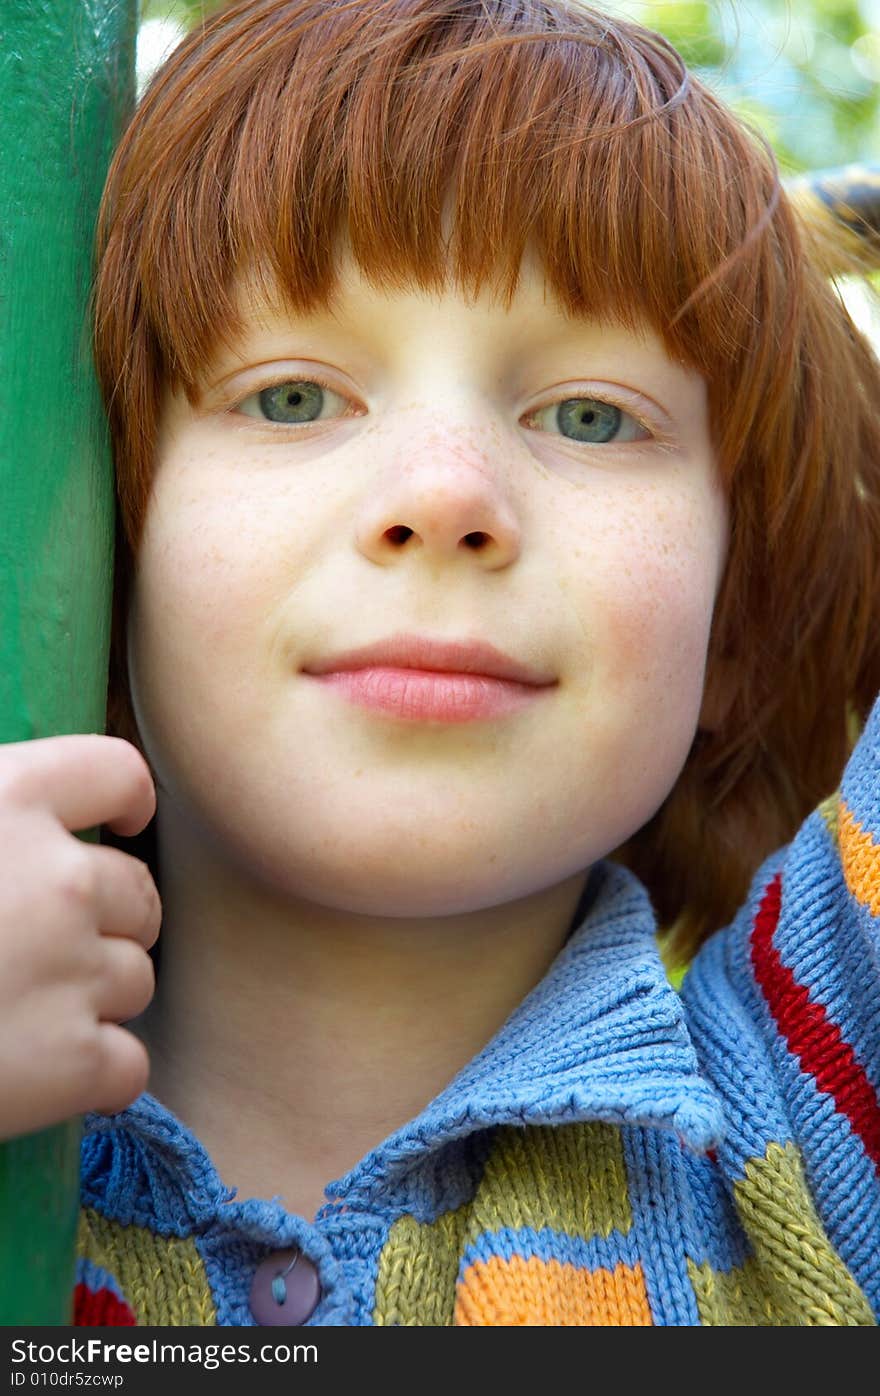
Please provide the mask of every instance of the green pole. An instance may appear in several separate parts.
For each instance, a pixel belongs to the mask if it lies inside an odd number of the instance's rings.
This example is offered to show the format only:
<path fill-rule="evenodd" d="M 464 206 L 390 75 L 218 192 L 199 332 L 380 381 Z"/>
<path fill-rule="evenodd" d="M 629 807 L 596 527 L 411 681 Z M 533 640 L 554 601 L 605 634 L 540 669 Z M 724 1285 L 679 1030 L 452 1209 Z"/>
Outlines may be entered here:
<path fill-rule="evenodd" d="M 0 16 L 0 430 L 0 743 L 104 728 L 112 569 L 113 484 L 105 424 L 91 364 L 87 318 L 94 222 L 109 158 L 133 99 L 137 0 L 2 0 Z M 71 1323 L 81 1124 L 80 1118 L 28 1137 L 0 1144 L 0 1325 Z"/>

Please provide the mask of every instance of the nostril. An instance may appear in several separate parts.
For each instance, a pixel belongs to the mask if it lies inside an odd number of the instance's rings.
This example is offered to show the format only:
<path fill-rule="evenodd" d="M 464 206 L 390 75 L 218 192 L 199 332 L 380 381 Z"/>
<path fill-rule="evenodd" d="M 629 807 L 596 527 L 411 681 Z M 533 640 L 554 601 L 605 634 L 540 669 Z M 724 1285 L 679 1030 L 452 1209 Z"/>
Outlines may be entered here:
<path fill-rule="evenodd" d="M 466 546 L 474 550 L 482 548 L 487 541 L 487 535 L 483 532 L 479 531 L 475 531 L 464 536 L 463 541 Z"/>
<path fill-rule="evenodd" d="M 385 535 L 393 544 L 405 543 L 412 534 L 413 530 L 403 525 L 393 526 L 387 530 Z"/>

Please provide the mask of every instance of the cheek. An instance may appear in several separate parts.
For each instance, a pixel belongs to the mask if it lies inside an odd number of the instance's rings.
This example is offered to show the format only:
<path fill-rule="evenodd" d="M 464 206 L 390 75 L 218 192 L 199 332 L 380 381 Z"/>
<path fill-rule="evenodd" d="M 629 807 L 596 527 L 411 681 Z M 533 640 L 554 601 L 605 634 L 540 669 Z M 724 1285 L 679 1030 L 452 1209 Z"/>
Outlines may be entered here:
<path fill-rule="evenodd" d="M 594 659 L 608 694 L 650 696 L 653 713 L 680 712 L 683 704 L 690 715 L 698 709 L 718 575 L 718 564 L 723 532 L 719 511 L 713 499 L 655 498 L 636 499 L 607 528 L 596 535 L 585 576 L 584 606 L 588 605 L 595 631 Z"/>
<path fill-rule="evenodd" d="M 254 655 L 261 652 L 252 645 L 246 663 L 242 645 L 268 624 L 272 601 L 268 576 L 254 560 L 269 556 L 266 538 L 246 511 L 221 502 L 207 506 L 178 492 L 174 498 L 158 496 L 152 505 L 139 556 L 128 626 L 128 653 L 133 697 L 141 731 L 148 742 L 151 732 L 163 743 L 179 722 L 217 722 L 220 709 L 242 684 L 261 676 L 254 673 Z"/>
<path fill-rule="evenodd" d="M 151 663 L 195 665 L 200 655 L 207 659 L 234 654 L 241 644 L 269 625 L 277 607 L 279 591 L 301 572 L 304 565 L 302 531 L 288 521 L 301 517 L 295 505 L 278 498 L 267 504 L 258 490 L 224 489 L 224 476 L 220 471 L 201 489 L 197 477 L 189 489 L 178 479 L 159 489 L 151 505 L 138 564 L 131 627 L 139 638 L 138 647 L 151 647 Z"/>

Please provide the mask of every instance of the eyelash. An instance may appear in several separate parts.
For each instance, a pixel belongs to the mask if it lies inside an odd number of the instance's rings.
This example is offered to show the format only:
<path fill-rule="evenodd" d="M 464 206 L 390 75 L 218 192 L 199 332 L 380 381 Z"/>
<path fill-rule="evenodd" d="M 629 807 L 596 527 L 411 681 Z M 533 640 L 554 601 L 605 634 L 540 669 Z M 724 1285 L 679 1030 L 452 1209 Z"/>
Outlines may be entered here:
<path fill-rule="evenodd" d="M 633 404 L 624 402 L 622 393 L 618 398 L 608 394 L 594 395 L 588 390 L 575 389 L 530 409 L 520 420 L 528 421 L 549 408 L 580 397 L 587 398 L 616 408 L 637 423 L 640 428 L 648 433 L 651 441 L 662 445 L 666 438 L 661 428 L 634 410 Z M 300 379 L 294 379 L 290 375 L 274 377 L 260 384 L 244 396 L 229 404 L 224 410 L 230 413 L 236 413 L 242 403 L 266 390 L 294 381 L 314 383 L 325 391 L 333 393 L 342 398 L 347 396 L 318 372 L 312 372 Z M 281 432 L 298 434 L 322 423 L 318 422 L 292 423 L 281 423 L 249 417 L 249 420 L 265 427 L 275 433 Z M 328 418 L 327 422 L 365 414 L 356 412 L 346 414 L 341 418 Z M 616 444 L 647 444 L 642 442 Z M 560 437 L 565 441 L 572 438 Z"/>

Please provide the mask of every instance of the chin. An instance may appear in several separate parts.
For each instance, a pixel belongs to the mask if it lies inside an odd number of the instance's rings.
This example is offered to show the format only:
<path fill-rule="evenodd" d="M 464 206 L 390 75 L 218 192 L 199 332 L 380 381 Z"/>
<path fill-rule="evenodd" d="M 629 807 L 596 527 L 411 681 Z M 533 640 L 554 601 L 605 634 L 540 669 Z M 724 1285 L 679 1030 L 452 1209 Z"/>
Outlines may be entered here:
<path fill-rule="evenodd" d="M 340 841 L 347 853 L 343 864 L 337 858 L 324 860 L 313 854 L 302 860 L 302 851 L 282 853 L 275 868 L 262 866 L 279 894 L 340 913 L 395 919 L 422 919 L 466 914 L 502 904 L 530 894 L 542 883 L 539 875 L 531 879 L 520 861 L 512 875 L 506 876 L 482 849 L 478 855 L 443 857 L 424 849 L 418 850 L 422 857 L 413 856 L 403 847 L 392 857 Z"/>

